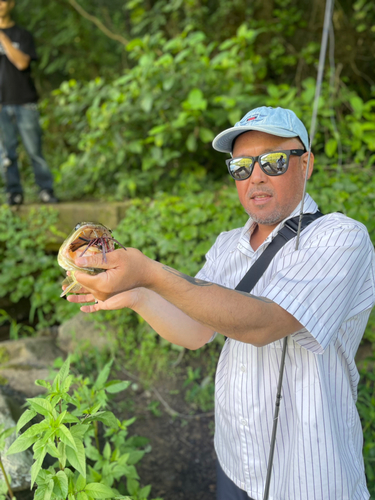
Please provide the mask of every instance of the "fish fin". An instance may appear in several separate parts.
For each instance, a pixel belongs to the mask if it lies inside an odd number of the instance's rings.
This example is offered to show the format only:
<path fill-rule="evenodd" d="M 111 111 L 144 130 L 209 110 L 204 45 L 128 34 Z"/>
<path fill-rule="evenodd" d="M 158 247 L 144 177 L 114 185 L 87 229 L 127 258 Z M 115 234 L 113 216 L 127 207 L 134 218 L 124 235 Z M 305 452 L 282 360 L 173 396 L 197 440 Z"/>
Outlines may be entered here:
<path fill-rule="evenodd" d="M 67 277 L 63 280 L 62 285 L 63 286 L 68 286 L 75 281 L 69 276 L 65 276 Z"/>
<path fill-rule="evenodd" d="M 71 275 L 66 277 L 62 284 L 63 285 L 68 285 L 66 289 L 61 293 L 60 298 L 64 297 L 67 293 L 71 293 L 80 290 L 81 286 L 76 280 L 74 276 L 73 271 Z"/>

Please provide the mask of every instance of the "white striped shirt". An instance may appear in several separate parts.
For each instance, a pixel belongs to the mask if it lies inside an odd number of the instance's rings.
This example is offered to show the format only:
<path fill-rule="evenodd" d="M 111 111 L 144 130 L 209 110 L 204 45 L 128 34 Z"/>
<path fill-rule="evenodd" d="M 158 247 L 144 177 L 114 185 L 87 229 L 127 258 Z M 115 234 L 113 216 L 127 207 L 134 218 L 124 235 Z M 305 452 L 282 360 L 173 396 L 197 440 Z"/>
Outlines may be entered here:
<path fill-rule="evenodd" d="M 359 377 L 354 358 L 375 300 L 375 264 L 374 249 L 365 226 L 339 213 L 333 213 L 316 220 L 301 233 L 299 250 L 295 252 L 295 239 L 286 243 L 273 260 L 253 290 L 254 295 L 266 297 L 290 312 L 305 328 L 289 336 L 269 500 L 367 500 L 369 495 L 366 485 L 362 453 L 363 437 L 360 420 L 355 404 Z M 219 359 L 216 378 L 215 413 L 216 417 L 215 446 L 221 467 L 232 481 L 256 500 L 263 498 L 283 340 L 259 348 L 228 338 Z M 244 228 L 221 233 L 206 256 L 206 263 L 196 277 L 234 289 L 285 222 L 280 224 L 255 252 L 248 239 L 254 224 L 250 218 Z M 306 194 L 304 213 L 315 213 L 318 205 Z M 288 218 L 299 215 L 299 206 Z"/>

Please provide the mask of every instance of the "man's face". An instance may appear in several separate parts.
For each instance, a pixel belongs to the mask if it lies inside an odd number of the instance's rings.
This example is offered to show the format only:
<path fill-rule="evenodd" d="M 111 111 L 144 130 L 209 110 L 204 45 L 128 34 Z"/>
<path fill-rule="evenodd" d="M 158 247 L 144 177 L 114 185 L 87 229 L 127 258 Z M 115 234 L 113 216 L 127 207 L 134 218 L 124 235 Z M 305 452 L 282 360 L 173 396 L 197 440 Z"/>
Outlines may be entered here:
<path fill-rule="evenodd" d="M 16 2 L 9 0 L 6 2 L 0 0 L 0 17 L 4 17 L 10 15 L 10 13 L 14 7 Z"/>
<path fill-rule="evenodd" d="M 303 190 L 308 153 L 305 153 L 302 157 L 290 156 L 287 173 L 274 177 L 266 175 L 261 169 L 258 162 L 254 165 L 254 169 L 249 179 L 241 181 L 235 181 L 240 201 L 245 210 L 254 221 L 262 225 L 275 226 L 281 221 L 291 214 L 302 199 Z M 279 150 L 304 149 L 298 138 L 283 138 L 257 131 L 250 131 L 239 136 L 234 145 L 233 154 L 234 158 L 242 156 L 257 156 L 264 153 Z M 309 178 L 313 168 L 313 155 L 311 155 L 309 173 Z"/>

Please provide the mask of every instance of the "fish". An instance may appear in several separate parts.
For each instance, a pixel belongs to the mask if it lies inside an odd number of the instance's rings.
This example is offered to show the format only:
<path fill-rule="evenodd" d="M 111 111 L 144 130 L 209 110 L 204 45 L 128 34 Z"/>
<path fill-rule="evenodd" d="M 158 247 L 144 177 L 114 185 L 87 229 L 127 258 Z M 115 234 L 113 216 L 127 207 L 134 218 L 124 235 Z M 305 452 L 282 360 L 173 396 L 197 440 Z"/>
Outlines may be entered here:
<path fill-rule="evenodd" d="M 63 281 L 62 286 L 66 286 L 60 296 L 63 297 L 68 293 L 72 293 L 78 291 L 81 287 L 75 277 L 75 271 L 81 271 L 91 275 L 96 275 L 105 271 L 105 269 L 95 268 L 84 268 L 80 267 L 75 263 L 75 259 L 84 255 L 94 255 L 100 253 L 103 255 L 103 262 L 106 262 L 106 254 L 116 249 L 115 243 L 126 250 L 124 246 L 112 237 L 112 230 L 98 222 L 80 222 L 74 228 L 70 234 L 62 244 L 59 250 L 57 260 L 61 268 L 71 273 Z"/>

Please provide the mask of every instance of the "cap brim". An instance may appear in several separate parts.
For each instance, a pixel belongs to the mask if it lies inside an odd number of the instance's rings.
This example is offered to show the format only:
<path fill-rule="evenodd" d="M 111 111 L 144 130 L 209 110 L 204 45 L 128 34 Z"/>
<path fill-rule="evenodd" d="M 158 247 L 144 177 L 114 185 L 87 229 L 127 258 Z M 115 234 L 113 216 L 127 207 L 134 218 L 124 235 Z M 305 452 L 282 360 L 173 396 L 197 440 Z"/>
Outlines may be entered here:
<path fill-rule="evenodd" d="M 212 143 L 213 148 L 219 152 L 228 153 L 232 153 L 232 145 L 234 140 L 240 135 L 244 132 L 249 131 L 258 131 L 273 135 L 280 137 L 299 137 L 296 134 L 288 130 L 278 127 L 269 126 L 265 127 L 259 126 L 253 126 L 249 125 L 247 126 L 242 126 L 234 127 L 227 129 L 219 134 L 215 137 Z"/>

